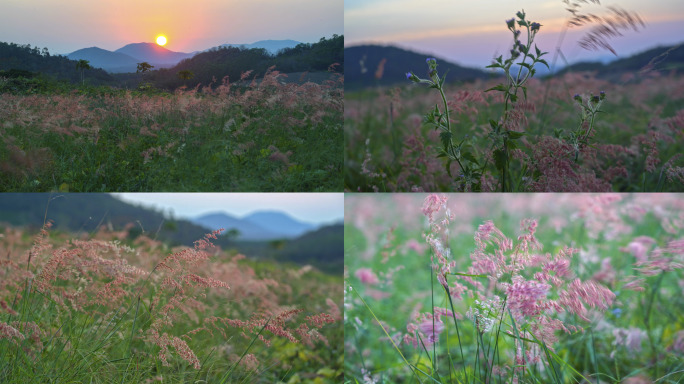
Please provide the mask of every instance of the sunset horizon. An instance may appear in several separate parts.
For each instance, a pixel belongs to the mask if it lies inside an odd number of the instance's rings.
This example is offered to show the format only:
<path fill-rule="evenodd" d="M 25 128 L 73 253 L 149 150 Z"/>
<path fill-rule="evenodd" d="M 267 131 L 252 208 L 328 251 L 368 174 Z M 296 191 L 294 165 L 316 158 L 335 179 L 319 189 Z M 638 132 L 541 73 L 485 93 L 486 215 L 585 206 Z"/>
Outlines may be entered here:
<path fill-rule="evenodd" d="M 684 4 L 668 0 L 662 0 L 647 8 L 635 1 L 622 2 L 619 8 L 641 18 L 645 25 L 629 26 L 619 32 L 623 35 L 611 37 L 609 41 L 614 48 L 616 55 L 607 50 L 585 50 L 577 44 L 590 30 L 591 26 L 566 28 L 569 18 L 562 2 L 527 0 L 509 7 L 496 6 L 492 1 L 485 1 L 475 6 L 464 7 L 440 0 L 433 2 L 429 9 L 420 8 L 414 4 L 406 2 L 389 7 L 386 0 L 365 1 L 349 1 L 345 3 L 345 47 L 368 45 L 393 46 L 423 54 L 437 56 L 463 66 L 481 68 L 490 64 L 493 58 L 506 52 L 512 43 L 505 21 L 521 10 L 525 10 L 529 19 L 540 23 L 542 27 L 536 41 L 539 48 L 552 54 L 559 48 L 568 64 L 583 61 L 607 61 L 626 57 L 660 46 L 675 45 L 684 42 Z M 607 17 L 610 5 L 584 4 L 580 9 L 583 13 Z M 381 11 L 384 15 L 382 22 L 372 23 Z"/>
<path fill-rule="evenodd" d="M 298 5 L 286 4 L 271 0 L 257 4 L 228 2 L 213 0 L 203 2 L 202 6 L 190 7 L 180 0 L 167 1 L 161 10 L 154 2 L 137 2 L 131 0 L 77 4 L 48 0 L 37 10 L 28 3 L 12 2 L 6 5 L 0 17 L 0 41 L 48 48 L 51 53 L 64 55 L 86 47 L 95 47 L 113 51 L 131 43 L 144 42 L 155 43 L 157 37 L 162 33 L 168 40 L 164 47 L 175 52 L 188 52 L 199 51 L 226 44 L 247 44 L 263 40 L 278 40 L 289 39 L 305 43 L 313 43 L 324 37 L 343 34 L 343 4 L 340 0 L 334 4 L 321 4 L 309 0 L 299 1 Z M 309 21 L 305 24 L 299 22 L 303 17 Z M 70 15 L 55 19 L 54 15 Z"/>

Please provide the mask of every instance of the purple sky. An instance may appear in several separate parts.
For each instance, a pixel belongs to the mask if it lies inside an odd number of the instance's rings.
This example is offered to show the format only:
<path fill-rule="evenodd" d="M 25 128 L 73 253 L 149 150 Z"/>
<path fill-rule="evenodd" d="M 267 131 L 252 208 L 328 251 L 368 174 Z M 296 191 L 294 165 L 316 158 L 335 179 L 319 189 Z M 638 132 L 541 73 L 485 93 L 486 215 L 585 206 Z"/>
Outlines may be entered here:
<path fill-rule="evenodd" d="M 403 0 L 346 0 L 345 5 L 345 46 L 364 44 L 375 44 L 392 45 L 443 58 L 462 65 L 481 68 L 491 63 L 492 58 L 506 52 L 512 42 L 511 33 L 506 29 L 505 20 L 513 17 L 517 11 L 524 9 L 528 20 L 540 22 L 543 26 L 535 41 L 541 50 L 553 53 L 559 45 L 559 38 L 569 15 L 562 0 L 522 0 L 518 1 L 484 0 L 467 4 L 450 0 L 433 0 L 428 3 Z M 609 41 L 621 58 L 660 45 L 670 45 L 684 42 L 684 0 L 656 0 L 646 3 L 634 0 L 625 0 L 617 3 L 586 4 L 580 9 L 585 13 L 607 16 L 607 6 L 617 5 L 628 11 L 637 13 L 646 23 L 646 27 L 637 32 L 625 31 L 624 36 L 614 38 Z M 571 63 L 587 59 L 598 60 L 615 57 L 608 51 L 593 52 L 584 50 L 577 45 L 578 40 L 589 30 L 572 27 L 564 37 L 560 49 L 567 61 Z"/>

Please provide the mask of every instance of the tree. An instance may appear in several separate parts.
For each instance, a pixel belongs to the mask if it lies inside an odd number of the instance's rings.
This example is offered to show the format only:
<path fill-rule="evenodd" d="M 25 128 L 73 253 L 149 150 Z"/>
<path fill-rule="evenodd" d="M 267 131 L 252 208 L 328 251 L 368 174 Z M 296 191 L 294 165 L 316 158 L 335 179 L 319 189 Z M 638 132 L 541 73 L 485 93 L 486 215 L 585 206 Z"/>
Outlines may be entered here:
<path fill-rule="evenodd" d="M 154 68 L 154 66 L 146 62 L 142 62 L 137 64 L 137 69 L 136 73 L 142 73 L 144 77 L 144 73 Z"/>
<path fill-rule="evenodd" d="M 192 71 L 188 70 L 182 70 L 177 73 L 179 78 L 180 78 L 186 81 L 194 77 L 194 73 Z"/>
<path fill-rule="evenodd" d="M 84 74 L 85 70 L 93 69 L 91 68 L 93 67 L 89 65 L 89 61 L 87 60 L 82 59 L 77 62 L 76 66 L 77 70 L 81 70 L 81 74 L 82 84 L 84 84 Z"/>

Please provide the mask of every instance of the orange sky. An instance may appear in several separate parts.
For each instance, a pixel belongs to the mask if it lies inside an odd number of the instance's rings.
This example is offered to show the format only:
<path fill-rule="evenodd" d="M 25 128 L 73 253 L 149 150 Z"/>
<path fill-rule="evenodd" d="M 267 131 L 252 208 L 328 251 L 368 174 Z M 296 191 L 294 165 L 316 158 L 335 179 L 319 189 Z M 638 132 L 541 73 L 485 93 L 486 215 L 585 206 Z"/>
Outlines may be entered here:
<path fill-rule="evenodd" d="M 49 48 L 50 52 L 65 54 L 83 48 L 94 46 L 113 51 L 129 43 L 153 42 L 158 34 L 164 34 L 169 39 L 166 48 L 175 51 L 188 52 L 205 49 L 225 43 L 245 44 L 268 39 L 278 40 L 291 39 L 303 42 L 316 42 L 322 37 L 330 37 L 334 34 L 343 35 L 343 0 L 249 0 L 199 0 L 191 3 L 186 0 L 54 0 L 29 1 L 22 0 L 3 0 L 0 15 L 0 41 L 36 45 Z"/>

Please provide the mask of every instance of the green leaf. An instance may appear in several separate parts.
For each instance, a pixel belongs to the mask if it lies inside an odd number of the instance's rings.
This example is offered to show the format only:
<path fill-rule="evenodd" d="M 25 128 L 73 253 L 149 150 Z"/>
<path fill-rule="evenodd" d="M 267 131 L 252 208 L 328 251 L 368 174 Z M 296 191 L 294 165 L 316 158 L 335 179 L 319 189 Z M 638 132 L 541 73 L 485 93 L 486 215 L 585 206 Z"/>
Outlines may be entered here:
<path fill-rule="evenodd" d="M 505 164 L 506 160 L 506 156 L 503 150 L 499 149 L 498 149 L 493 152 L 494 162 L 497 169 L 502 170 L 504 169 Z"/>
<path fill-rule="evenodd" d="M 537 62 L 544 64 L 549 70 L 550 68 L 547 62 L 543 59 L 540 59 L 536 61 L 539 61 Z"/>
<path fill-rule="evenodd" d="M 461 154 L 463 158 L 471 162 L 472 163 L 479 165 L 478 161 L 470 151 L 462 151 Z"/>
<path fill-rule="evenodd" d="M 491 119 L 489 120 L 490 126 L 491 126 L 493 130 L 498 131 L 499 127 L 499 124 L 495 121 Z"/>
<path fill-rule="evenodd" d="M 440 138 L 444 148 L 447 148 L 451 142 L 452 134 L 451 132 L 447 131 L 442 131 L 440 134 Z"/>
<path fill-rule="evenodd" d="M 535 48 L 536 56 L 539 57 L 541 56 L 541 52 L 536 45 L 535 43 Z"/>
<path fill-rule="evenodd" d="M 446 163 L 445 168 L 446 166 L 446 170 L 449 176 L 449 177 L 453 177 L 451 173 L 450 166 L 452 162 L 452 160 L 453 159 L 449 158 Z"/>
<path fill-rule="evenodd" d="M 495 90 L 504 92 L 507 91 L 507 87 L 503 84 L 498 84 L 496 86 L 486 90 L 485 92 L 492 91 L 490 90 Z"/>
<path fill-rule="evenodd" d="M 514 139 L 512 140 L 518 139 L 525 135 L 525 133 L 524 132 L 510 131 L 510 130 L 506 132 L 508 136 L 509 139 Z"/>
<path fill-rule="evenodd" d="M 523 87 L 525 86 L 521 87 L 523 91 L 525 99 L 526 101 L 527 97 L 527 87 Z M 532 68 L 532 74 L 534 70 Z"/>

